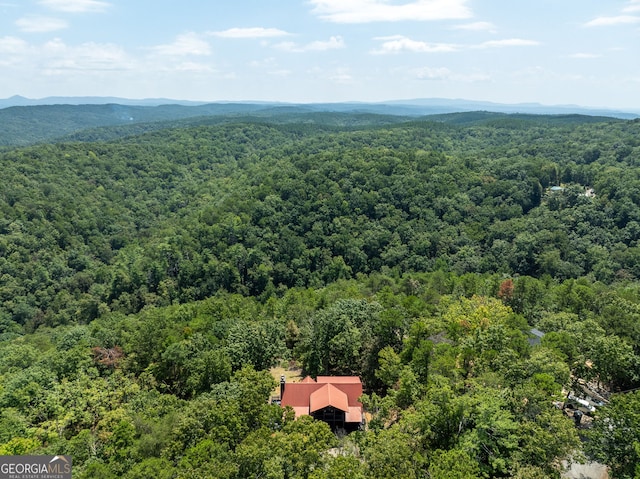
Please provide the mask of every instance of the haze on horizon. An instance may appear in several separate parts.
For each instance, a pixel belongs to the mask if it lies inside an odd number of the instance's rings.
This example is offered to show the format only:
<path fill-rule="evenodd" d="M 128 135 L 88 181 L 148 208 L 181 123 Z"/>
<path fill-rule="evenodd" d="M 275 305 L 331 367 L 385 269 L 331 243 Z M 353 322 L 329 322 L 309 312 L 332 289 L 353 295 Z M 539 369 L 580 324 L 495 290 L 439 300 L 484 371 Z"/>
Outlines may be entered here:
<path fill-rule="evenodd" d="M 459 98 L 506 103 L 574 104 L 583 106 L 640 110 L 640 0 L 510 2 L 506 0 L 289 0 L 274 2 L 243 0 L 232 2 L 193 0 L 187 6 L 167 0 L 27 0 L 0 0 L 0 99 L 20 95 L 31 98 L 54 96 L 108 96 L 130 98 L 167 98 L 204 101 L 235 101 L 248 100 L 300 102 L 380 101 L 413 98 Z"/>

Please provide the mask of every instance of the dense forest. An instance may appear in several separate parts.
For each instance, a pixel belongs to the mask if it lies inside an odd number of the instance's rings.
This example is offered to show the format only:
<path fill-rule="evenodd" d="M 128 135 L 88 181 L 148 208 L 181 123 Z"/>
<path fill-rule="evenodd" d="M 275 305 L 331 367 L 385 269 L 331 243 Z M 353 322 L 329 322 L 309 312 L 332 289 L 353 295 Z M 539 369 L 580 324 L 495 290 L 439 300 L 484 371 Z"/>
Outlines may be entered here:
<path fill-rule="evenodd" d="M 558 477 L 570 461 L 597 460 L 609 466 L 613 478 L 640 478 L 640 288 L 640 121 L 574 116 L 499 115 L 480 112 L 408 120 L 370 114 L 282 113 L 271 118 L 222 118 L 92 129 L 54 143 L 4 148 L 0 158 L 0 454 L 72 454 L 75 478 L 421 478 Z M 365 387 L 366 428 L 349 434 L 335 434 L 325 423 L 307 418 L 293 420 L 292 412 L 268 402 L 276 384 L 273 367 L 311 375 L 360 375 Z M 588 387 L 599 390 L 600 406 L 578 426 L 558 405 Z M 545 332 L 539 341 L 531 330 Z"/>

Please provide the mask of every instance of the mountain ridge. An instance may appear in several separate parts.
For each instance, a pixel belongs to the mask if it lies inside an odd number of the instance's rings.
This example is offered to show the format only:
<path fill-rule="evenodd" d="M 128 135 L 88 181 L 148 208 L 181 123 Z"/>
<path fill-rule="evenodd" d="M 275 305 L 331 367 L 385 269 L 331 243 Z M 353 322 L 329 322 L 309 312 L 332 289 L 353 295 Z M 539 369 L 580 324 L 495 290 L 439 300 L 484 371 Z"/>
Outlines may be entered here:
<path fill-rule="evenodd" d="M 331 102 L 314 102 L 308 103 L 298 102 L 260 101 L 200 101 L 159 98 L 132 99 L 119 97 L 81 96 L 75 97 L 55 96 L 33 99 L 15 95 L 9 98 L 0 99 L 0 108 L 53 105 L 99 105 L 116 104 L 126 106 L 140 106 L 149 107 L 173 105 L 192 107 L 208 105 L 252 105 L 257 108 L 280 106 L 307 108 L 313 111 L 364 112 L 413 116 L 474 111 L 486 111 L 502 113 L 561 114 L 580 114 L 594 116 L 608 116 L 616 118 L 629 119 L 640 118 L 640 112 L 633 109 L 625 110 L 602 107 L 587 107 L 579 105 L 546 105 L 539 103 L 504 103 L 463 99 L 429 98 L 399 99 L 375 102 L 359 101 Z"/>
<path fill-rule="evenodd" d="M 336 127 L 344 127 L 415 121 L 429 121 L 454 124 L 467 124 L 490 121 L 536 121 L 560 123 L 626 121 L 640 117 L 630 113 L 575 109 L 560 107 L 549 109 L 543 106 L 504 105 L 441 99 L 437 100 L 424 99 L 382 103 L 362 103 L 358 102 L 340 103 L 296 104 L 261 102 L 220 102 L 189 105 L 166 103 L 159 105 L 142 105 L 115 103 L 99 103 L 28 105 L 0 108 L 0 147 L 25 146 L 38 143 L 63 140 L 82 141 L 110 138 L 171 127 L 208 123 L 235 122 L 260 122 L 320 124 Z M 25 102 L 23 97 L 14 98 L 13 102 Z M 119 99 L 104 97 L 104 101 Z M 105 133 L 104 128 L 113 130 Z"/>

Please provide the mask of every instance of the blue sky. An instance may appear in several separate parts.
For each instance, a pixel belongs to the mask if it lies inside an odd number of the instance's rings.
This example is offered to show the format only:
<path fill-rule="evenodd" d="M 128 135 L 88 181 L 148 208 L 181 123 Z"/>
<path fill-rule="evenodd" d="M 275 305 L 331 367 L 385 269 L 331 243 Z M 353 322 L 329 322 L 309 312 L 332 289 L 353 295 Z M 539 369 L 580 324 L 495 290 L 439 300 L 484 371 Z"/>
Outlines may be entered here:
<path fill-rule="evenodd" d="M 132 98 L 165 98 L 199 100 L 253 100 L 303 102 L 370 101 L 417 98 L 457 98 L 512 103 L 534 102 L 631 109 L 640 110 L 640 0 L 169 0 L 0 0 L 0 99 L 18 94 L 32 98 L 51 96 L 116 96 Z"/>

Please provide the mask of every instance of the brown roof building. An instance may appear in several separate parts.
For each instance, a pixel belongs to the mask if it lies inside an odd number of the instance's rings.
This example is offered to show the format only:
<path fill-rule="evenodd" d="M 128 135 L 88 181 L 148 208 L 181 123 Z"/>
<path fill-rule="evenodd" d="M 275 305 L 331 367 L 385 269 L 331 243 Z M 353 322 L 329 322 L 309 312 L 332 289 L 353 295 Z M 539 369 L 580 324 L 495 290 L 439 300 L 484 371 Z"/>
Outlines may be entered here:
<path fill-rule="evenodd" d="M 355 430 L 363 423 L 362 405 L 358 400 L 362 393 L 362 384 L 359 377 L 353 376 L 318 376 L 315 380 L 308 376 L 299 383 L 285 383 L 284 378 L 281 379 L 281 396 L 280 403 L 282 407 L 291 406 L 295 412 L 296 418 L 305 415 L 310 415 L 316 419 L 325 421 L 333 428 L 343 428 L 347 430 Z"/>

